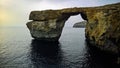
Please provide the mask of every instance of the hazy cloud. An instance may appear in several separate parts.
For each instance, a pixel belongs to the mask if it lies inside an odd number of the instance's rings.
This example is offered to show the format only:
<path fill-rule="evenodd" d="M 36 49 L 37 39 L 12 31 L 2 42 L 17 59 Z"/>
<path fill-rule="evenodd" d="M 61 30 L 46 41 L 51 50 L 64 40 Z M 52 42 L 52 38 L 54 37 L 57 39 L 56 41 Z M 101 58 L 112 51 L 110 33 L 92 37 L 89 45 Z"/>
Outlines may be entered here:
<path fill-rule="evenodd" d="M 31 11 L 35 10 L 39 10 L 54 9 L 60 9 L 64 8 L 77 7 L 84 7 L 93 6 L 97 6 L 111 3 L 120 2 L 120 0 L 0 0 L 0 11 L 4 11 L 5 12 L 1 12 L 2 16 L 0 16 L 1 20 L 0 18 L 1 21 L 2 20 L 2 24 L 7 25 L 5 26 L 9 26 L 8 23 L 12 25 L 19 26 L 25 26 L 25 23 L 28 22 L 29 14 Z M 5 19 L 3 19 L 2 15 L 3 16 L 5 17 L 3 18 L 7 18 Z M 8 20 L 9 21 L 4 21 L 4 20 Z M 8 18 L 9 18 L 11 19 L 7 19 L 8 16 Z M 1 22 L 0 20 L 0 24 Z"/>

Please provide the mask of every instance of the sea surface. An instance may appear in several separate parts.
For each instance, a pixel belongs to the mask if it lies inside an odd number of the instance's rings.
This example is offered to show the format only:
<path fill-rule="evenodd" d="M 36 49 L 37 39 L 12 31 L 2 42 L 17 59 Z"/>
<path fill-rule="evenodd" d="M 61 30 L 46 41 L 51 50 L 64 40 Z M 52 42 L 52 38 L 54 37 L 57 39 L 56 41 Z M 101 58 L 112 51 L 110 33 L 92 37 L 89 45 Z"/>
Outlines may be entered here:
<path fill-rule="evenodd" d="M 85 28 L 78 28 L 66 27 L 64 28 L 61 36 L 59 40 L 59 42 L 46 42 L 38 41 L 32 38 L 28 29 L 27 28 L 27 27 L 12 27 L 8 28 L 0 28 L 0 68 L 112 68 L 110 67 L 117 68 L 111 63 L 112 61 L 110 56 L 105 56 L 94 49 L 89 47 L 89 45 L 85 40 Z M 106 57 L 108 58 L 105 58 Z"/>

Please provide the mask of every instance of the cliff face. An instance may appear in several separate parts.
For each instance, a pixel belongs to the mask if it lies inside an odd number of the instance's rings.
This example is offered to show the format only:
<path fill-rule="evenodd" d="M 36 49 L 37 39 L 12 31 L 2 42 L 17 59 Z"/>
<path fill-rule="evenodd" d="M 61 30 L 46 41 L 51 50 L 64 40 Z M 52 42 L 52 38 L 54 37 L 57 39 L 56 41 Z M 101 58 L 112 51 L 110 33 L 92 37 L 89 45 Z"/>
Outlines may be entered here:
<path fill-rule="evenodd" d="M 64 27 L 65 22 L 70 16 L 75 15 L 81 14 L 81 17 L 88 22 L 86 25 L 85 34 L 86 38 L 90 43 L 99 48 L 102 50 L 111 52 L 116 53 L 120 53 L 120 35 L 120 3 L 116 3 L 118 4 L 113 4 L 102 6 L 96 7 L 78 8 L 70 8 L 58 10 L 51 10 L 37 11 L 33 11 L 30 13 L 30 17 L 29 19 L 34 21 L 32 21 L 27 23 L 27 27 L 28 27 L 33 38 L 40 40 L 54 41 L 58 41 L 61 35 L 63 27 Z"/>
<path fill-rule="evenodd" d="M 88 24 L 87 22 L 85 33 L 86 37 L 90 43 L 94 44 L 96 46 L 102 50 L 108 51 L 116 53 L 118 53 L 120 51 L 119 47 L 120 49 L 120 42 L 119 44 L 120 40 L 120 6 L 119 8 L 120 4 L 113 4 L 115 5 L 110 5 L 99 7 L 97 7 L 97 8 L 86 13 L 88 21 Z"/>

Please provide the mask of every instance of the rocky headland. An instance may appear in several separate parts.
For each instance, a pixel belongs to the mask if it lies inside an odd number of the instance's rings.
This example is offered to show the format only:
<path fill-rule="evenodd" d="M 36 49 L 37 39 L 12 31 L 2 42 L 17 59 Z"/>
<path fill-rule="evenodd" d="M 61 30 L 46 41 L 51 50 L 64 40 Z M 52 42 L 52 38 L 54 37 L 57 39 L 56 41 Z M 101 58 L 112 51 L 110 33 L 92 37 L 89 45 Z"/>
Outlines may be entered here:
<path fill-rule="evenodd" d="M 81 21 L 83 22 L 78 22 L 73 25 L 73 28 L 85 28 L 87 21 Z"/>
<path fill-rule="evenodd" d="M 51 10 L 35 11 L 31 11 L 29 19 L 33 21 L 31 21 L 27 23 L 27 27 L 28 27 L 33 38 L 40 40 L 49 41 L 58 41 L 61 35 L 63 27 L 64 27 L 65 23 L 70 16 L 76 15 L 80 14 L 82 18 L 86 21 L 87 21 L 85 29 L 85 35 L 88 42 L 89 40 L 89 43 L 103 51 L 106 51 L 111 53 L 118 54 L 120 57 L 120 3 L 115 3 L 117 4 L 111 4 L 103 6 L 93 7 L 76 8 L 78 7 L 73 8 L 69 8 L 58 10 Z"/>

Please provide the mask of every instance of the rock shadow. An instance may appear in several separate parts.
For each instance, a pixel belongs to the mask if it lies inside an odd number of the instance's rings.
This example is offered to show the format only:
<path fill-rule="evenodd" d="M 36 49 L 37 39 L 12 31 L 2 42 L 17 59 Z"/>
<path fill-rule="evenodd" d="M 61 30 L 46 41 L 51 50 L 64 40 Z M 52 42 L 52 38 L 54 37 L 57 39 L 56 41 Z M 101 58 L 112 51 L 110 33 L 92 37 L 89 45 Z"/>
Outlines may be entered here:
<path fill-rule="evenodd" d="M 60 66 L 62 59 L 62 53 L 61 49 L 60 44 L 59 42 L 49 42 L 36 40 L 32 40 L 31 47 L 31 63 L 33 64 L 34 68 L 40 68 L 38 67 L 46 68 L 50 67 L 48 68 L 59 67 Z"/>
<path fill-rule="evenodd" d="M 118 55 L 109 53 L 107 52 L 102 51 L 96 47 L 95 47 L 92 45 L 86 40 L 86 44 L 85 42 L 86 46 L 86 52 L 85 56 L 86 56 L 85 60 L 82 64 L 82 68 L 119 68 L 119 65 L 117 63 L 117 59 Z"/>

